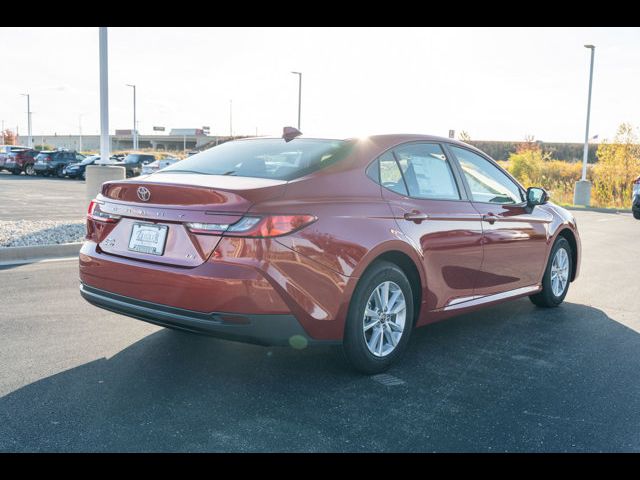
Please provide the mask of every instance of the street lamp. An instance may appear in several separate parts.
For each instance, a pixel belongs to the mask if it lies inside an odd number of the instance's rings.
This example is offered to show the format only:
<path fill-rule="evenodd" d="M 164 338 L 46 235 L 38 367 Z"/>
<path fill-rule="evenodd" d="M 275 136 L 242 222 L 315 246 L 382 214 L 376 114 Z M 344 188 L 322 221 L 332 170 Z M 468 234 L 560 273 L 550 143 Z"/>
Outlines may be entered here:
<path fill-rule="evenodd" d="M 28 128 L 28 135 L 27 146 L 31 148 L 32 146 L 32 133 L 31 120 L 30 101 L 30 95 L 28 94 L 24 94 L 23 92 L 22 96 L 26 96 L 27 98 L 27 106 Z"/>
<path fill-rule="evenodd" d="M 82 139 L 82 116 L 87 114 L 86 112 L 84 113 L 79 114 L 79 147 L 78 151 L 80 152 L 83 150 Z"/>
<path fill-rule="evenodd" d="M 233 133 L 232 114 L 232 99 L 230 99 L 229 102 L 229 113 L 230 131 L 230 138 L 233 139 Z"/>
<path fill-rule="evenodd" d="M 138 149 L 138 138 L 136 126 L 136 86 L 131 84 L 126 85 L 133 88 L 133 123 L 134 127 L 133 132 L 133 149 L 136 150 Z"/>
<path fill-rule="evenodd" d="M 301 93 L 302 73 L 300 72 L 291 71 L 293 72 L 290 72 L 299 76 L 299 80 L 298 99 L 298 120 L 297 127 L 299 131 L 301 127 Z"/>
<path fill-rule="evenodd" d="M 586 124 L 583 157 L 582 173 L 580 182 L 576 182 L 574 196 L 574 204 L 577 205 L 589 206 L 590 202 L 591 188 L 591 183 L 586 179 L 588 155 L 590 114 L 591 104 L 592 85 L 594 61 L 595 47 L 594 45 L 584 45 L 584 47 L 591 50 L 590 70 L 588 96 Z"/>

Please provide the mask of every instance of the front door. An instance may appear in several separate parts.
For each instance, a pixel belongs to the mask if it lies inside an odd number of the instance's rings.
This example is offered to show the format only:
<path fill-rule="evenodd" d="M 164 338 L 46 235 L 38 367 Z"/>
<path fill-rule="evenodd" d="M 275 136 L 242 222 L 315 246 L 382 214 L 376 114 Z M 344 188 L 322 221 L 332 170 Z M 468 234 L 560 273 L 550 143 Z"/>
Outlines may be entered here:
<path fill-rule="evenodd" d="M 481 214 L 484 234 L 482 274 L 478 277 L 474 295 L 488 295 L 537 285 L 540 281 L 546 262 L 548 235 L 548 226 L 553 217 L 542 208 L 527 209 L 523 190 L 491 161 L 470 150 L 452 145 L 447 145 L 458 161 L 473 201 L 474 208 Z"/>
<path fill-rule="evenodd" d="M 380 158 L 380 182 L 383 186 L 383 196 L 388 202 L 401 231 L 421 254 L 427 281 L 425 302 L 427 311 L 439 309 L 472 297 L 482 262 L 482 233 L 481 216 L 466 198 L 459 175 L 452 167 L 441 146 L 436 143 L 409 143 L 397 147 Z"/>

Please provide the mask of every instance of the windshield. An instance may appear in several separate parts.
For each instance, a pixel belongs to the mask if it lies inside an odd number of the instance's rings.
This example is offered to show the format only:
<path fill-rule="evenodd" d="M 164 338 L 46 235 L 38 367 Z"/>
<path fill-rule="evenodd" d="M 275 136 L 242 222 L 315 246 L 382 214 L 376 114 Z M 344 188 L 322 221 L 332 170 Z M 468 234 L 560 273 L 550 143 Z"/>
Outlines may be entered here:
<path fill-rule="evenodd" d="M 187 172 L 217 175 L 228 175 L 287 180 L 297 178 L 329 165 L 345 157 L 351 149 L 352 143 L 340 140 L 310 139 L 295 139 L 287 143 L 282 139 L 259 139 L 228 142 L 199 153 L 165 168 L 160 173 Z"/>

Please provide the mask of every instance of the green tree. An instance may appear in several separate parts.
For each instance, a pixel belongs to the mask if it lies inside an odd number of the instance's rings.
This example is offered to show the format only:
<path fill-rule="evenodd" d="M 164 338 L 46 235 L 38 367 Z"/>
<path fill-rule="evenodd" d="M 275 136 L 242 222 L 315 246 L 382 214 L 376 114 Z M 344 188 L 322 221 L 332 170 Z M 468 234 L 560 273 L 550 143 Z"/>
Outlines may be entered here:
<path fill-rule="evenodd" d="M 593 169 L 593 183 L 595 196 L 598 202 L 617 207 L 628 207 L 632 193 L 632 182 L 640 173 L 640 146 L 638 142 L 638 136 L 630 123 L 623 123 L 619 127 L 615 136 L 611 143 L 604 139 L 597 149 L 598 161 Z"/>

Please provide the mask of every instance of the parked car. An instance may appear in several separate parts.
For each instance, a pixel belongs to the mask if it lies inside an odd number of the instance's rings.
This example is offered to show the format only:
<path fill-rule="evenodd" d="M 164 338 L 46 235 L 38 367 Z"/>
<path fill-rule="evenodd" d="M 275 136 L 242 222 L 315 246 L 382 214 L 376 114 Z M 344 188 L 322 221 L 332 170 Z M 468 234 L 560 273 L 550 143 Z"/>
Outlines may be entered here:
<path fill-rule="evenodd" d="M 141 175 L 146 175 L 154 173 L 162 169 L 179 161 L 179 159 L 172 157 L 168 157 L 163 159 L 152 162 L 147 164 L 142 167 Z"/>
<path fill-rule="evenodd" d="M 525 188 L 482 151 L 456 140 L 424 135 L 383 135 L 351 140 L 258 138 L 226 142 L 143 178 L 107 182 L 89 207 L 86 240 L 80 252 L 81 295 L 94 305 L 163 326 L 265 345 L 284 345 L 341 344 L 347 359 L 361 372 L 372 373 L 387 369 L 405 350 L 413 328 L 504 301 L 528 296 L 535 305 L 552 308 L 562 303 L 571 283 L 578 275 L 581 256 L 580 239 L 573 214 L 551 202 L 543 188 Z"/>
<path fill-rule="evenodd" d="M 640 219 L 640 176 L 633 182 L 632 209 L 633 215 L 635 219 Z"/>
<path fill-rule="evenodd" d="M 92 155 L 86 157 L 80 162 L 70 164 L 66 166 L 63 170 L 63 174 L 69 178 L 84 179 L 86 178 L 85 174 L 87 166 L 93 165 L 101 159 L 100 155 Z M 111 160 L 115 162 L 115 161 L 119 160 L 114 156 L 110 156 Z"/>
<path fill-rule="evenodd" d="M 133 153 L 127 155 L 122 162 L 119 163 L 120 166 L 124 166 L 126 170 L 126 174 L 127 178 L 137 176 L 141 174 L 143 166 L 150 163 L 156 161 L 155 155 L 149 154 L 145 154 Z"/>
<path fill-rule="evenodd" d="M 45 175 L 43 176 L 55 175 L 61 178 L 65 177 L 64 168 L 68 165 L 72 163 L 80 162 L 84 160 L 85 156 L 74 151 L 62 150 L 55 150 L 51 151 L 41 151 L 35 158 L 34 170 L 36 175 Z"/>
<path fill-rule="evenodd" d="M 28 175 L 33 175 L 33 165 L 35 161 L 34 158 L 39 152 L 39 151 L 26 147 L 20 147 L 6 146 L 4 153 L 0 153 L 2 165 L 0 166 L 0 170 L 4 169 L 15 175 L 18 175 L 24 171 Z"/>

